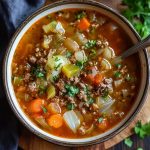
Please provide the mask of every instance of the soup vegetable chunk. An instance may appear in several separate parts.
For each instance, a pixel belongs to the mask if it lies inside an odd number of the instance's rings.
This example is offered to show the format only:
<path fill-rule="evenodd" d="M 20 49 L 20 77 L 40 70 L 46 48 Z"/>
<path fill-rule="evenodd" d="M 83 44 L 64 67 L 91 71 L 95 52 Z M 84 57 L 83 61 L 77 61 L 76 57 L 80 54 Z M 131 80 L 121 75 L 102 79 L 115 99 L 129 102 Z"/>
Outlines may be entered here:
<path fill-rule="evenodd" d="M 39 127 L 47 132 L 61 137 L 74 138 L 81 138 L 88 137 L 104 133 L 120 122 L 127 114 L 134 103 L 134 102 L 138 88 L 137 80 L 139 76 L 137 69 L 139 69 L 138 61 L 138 57 L 134 55 L 119 63 L 112 63 L 114 58 L 132 45 L 132 42 L 119 25 L 109 18 L 95 11 L 74 9 L 66 9 L 46 16 L 34 24 L 25 34 L 18 45 L 12 63 L 12 82 L 16 96 L 21 107 L 28 117 Z"/>

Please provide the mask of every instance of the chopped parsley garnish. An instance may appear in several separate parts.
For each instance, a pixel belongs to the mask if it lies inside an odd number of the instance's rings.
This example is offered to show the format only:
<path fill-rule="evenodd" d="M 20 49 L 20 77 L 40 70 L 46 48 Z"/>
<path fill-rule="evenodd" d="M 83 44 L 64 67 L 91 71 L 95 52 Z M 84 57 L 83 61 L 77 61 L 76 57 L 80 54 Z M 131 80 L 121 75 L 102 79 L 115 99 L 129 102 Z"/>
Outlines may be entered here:
<path fill-rule="evenodd" d="M 138 148 L 136 149 L 138 150 L 142 150 L 144 149 L 140 147 Z"/>
<path fill-rule="evenodd" d="M 124 142 L 127 146 L 131 148 L 133 144 L 133 142 L 130 138 L 126 138 L 124 141 Z"/>
<path fill-rule="evenodd" d="M 54 82 L 58 80 L 59 77 L 57 76 L 53 76 L 53 80 Z"/>
<path fill-rule="evenodd" d="M 122 12 L 122 13 L 133 25 L 142 38 L 143 39 L 149 35 L 150 33 L 150 1 L 148 0 L 123 0 L 123 3 L 127 5 L 128 7 L 127 9 Z"/>
<path fill-rule="evenodd" d="M 101 118 L 98 118 L 98 122 L 101 123 L 102 122 L 104 118 L 103 117 L 99 117 Z"/>
<path fill-rule="evenodd" d="M 94 99 L 91 97 L 89 97 L 87 103 L 89 104 L 93 104 L 94 103 Z"/>
<path fill-rule="evenodd" d="M 89 95 L 89 93 L 88 86 L 86 85 L 83 90 L 85 91 L 83 92 L 87 95 Z"/>
<path fill-rule="evenodd" d="M 96 46 L 96 42 L 98 41 L 95 40 L 90 40 L 85 44 L 85 48 L 88 49 L 92 48 Z"/>
<path fill-rule="evenodd" d="M 43 106 L 41 106 L 43 112 L 46 113 L 47 113 L 47 109 Z"/>
<path fill-rule="evenodd" d="M 55 56 L 55 60 L 56 62 L 60 60 L 60 58 L 56 57 Z"/>
<path fill-rule="evenodd" d="M 67 51 L 66 53 L 66 57 L 69 58 L 72 56 L 72 53 Z"/>
<path fill-rule="evenodd" d="M 132 79 L 130 75 L 128 73 L 125 78 L 128 82 L 129 81 Z"/>
<path fill-rule="evenodd" d="M 59 70 L 58 69 L 61 65 L 63 63 L 59 63 L 58 65 L 54 67 L 55 70 Z"/>
<path fill-rule="evenodd" d="M 138 121 L 136 124 L 136 126 L 134 128 L 134 132 L 141 138 L 143 138 L 147 136 L 150 136 L 150 122 L 147 123 L 143 125 L 141 122 L 142 121 Z"/>
<path fill-rule="evenodd" d="M 116 78 L 120 78 L 121 76 L 121 72 L 117 71 L 114 73 L 114 75 Z"/>
<path fill-rule="evenodd" d="M 75 109 L 75 105 L 73 103 L 69 103 L 67 106 L 67 109 L 70 110 L 71 110 Z"/>
<path fill-rule="evenodd" d="M 79 93 L 79 88 L 75 86 L 70 84 L 66 84 L 65 86 L 66 92 L 67 90 L 67 95 L 71 96 L 69 97 L 74 97 L 75 95 Z"/>
<path fill-rule="evenodd" d="M 123 66 L 122 65 L 118 63 L 119 64 L 115 64 L 116 68 L 119 69 Z"/>
<path fill-rule="evenodd" d="M 37 67 L 33 67 L 31 71 L 31 75 L 32 73 L 35 77 L 40 78 L 44 78 L 45 76 L 45 71 L 40 68 L 42 67 L 38 66 L 35 66 Z"/>
<path fill-rule="evenodd" d="M 102 96 L 105 100 L 108 96 L 109 94 L 109 92 L 108 88 L 105 88 L 102 94 Z"/>
<path fill-rule="evenodd" d="M 97 54 L 95 49 L 92 49 L 90 53 L 90 56 L 93 56 L 91 57 L 96 56 L 96 54 Z"/>
<path fill-rule="evenodd" d="M 85 68 L 84 67 L 84 62 L 78 61 L 76 61 L 76 66 L 77 66 L 81 69 Z"/>
<path fill-rule="evenodd" d="M 86 17 L 86 15 L 85 11 L 79 11 L 76 15 L 75 17 L 78 21 L 78 19 L 82 19 L 82 18 Z"/>

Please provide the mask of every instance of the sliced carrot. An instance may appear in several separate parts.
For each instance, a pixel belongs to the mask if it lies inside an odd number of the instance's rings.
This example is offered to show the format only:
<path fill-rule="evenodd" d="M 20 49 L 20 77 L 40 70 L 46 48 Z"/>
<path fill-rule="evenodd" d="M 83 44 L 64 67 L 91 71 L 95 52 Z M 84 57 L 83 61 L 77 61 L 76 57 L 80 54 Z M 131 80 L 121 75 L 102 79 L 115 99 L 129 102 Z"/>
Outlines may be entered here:
<path fill-rule="evenodd" d="M 55 128 L 60 128 L 63 124 L 63 119 L 61 115 L 59 114 L 54 114 L 56 115 L 51 115 L 47 120 L 48 125 Z"/>
<path fill-rule="evenodd" d="M 108 120 L 107 119 L 103 119 L 102 122 L 101 121 L 98 125 L 98 128 L 103 131 L 105 131 L 108 127 Z"/>
<path fill-rule="evenodd" d="M 94 83 L 95 85 L 99 85 L 102 81 L 103 79 L 103 75 L 101 74 L 96 74 L 94 78 Z"/>
<path fill-rule="evenodd" d="M 84 30 L 84 31 L 88 29 L 90 25 L 90 23 L 86 18 L 82 18 L 78 24 L 78 26 L 77 26 L 80 30 Z"/>
<path fill-rule="evenodd" d="M 28 109 L 30 113 L 38 113 L 42 112 L 42 110 L 43 100 L 39 98 L 38 99 L 32 100 L 29 105 L 29 108 Z"/>

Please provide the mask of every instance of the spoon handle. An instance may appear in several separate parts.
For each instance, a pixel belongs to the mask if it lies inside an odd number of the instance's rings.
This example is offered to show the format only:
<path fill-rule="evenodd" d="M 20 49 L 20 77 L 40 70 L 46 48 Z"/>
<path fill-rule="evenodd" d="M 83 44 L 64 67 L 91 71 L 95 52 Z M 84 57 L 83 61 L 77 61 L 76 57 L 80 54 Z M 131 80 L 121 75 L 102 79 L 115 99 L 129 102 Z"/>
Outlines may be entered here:
<path fill-rule="evenodd" d="M 150 46 L 150 34 L 149 36 L 134 46 L 130 48 L 122 54 L 121 55 L 121 59 L 124 59 L 129 56 L 149 46 Z"/>

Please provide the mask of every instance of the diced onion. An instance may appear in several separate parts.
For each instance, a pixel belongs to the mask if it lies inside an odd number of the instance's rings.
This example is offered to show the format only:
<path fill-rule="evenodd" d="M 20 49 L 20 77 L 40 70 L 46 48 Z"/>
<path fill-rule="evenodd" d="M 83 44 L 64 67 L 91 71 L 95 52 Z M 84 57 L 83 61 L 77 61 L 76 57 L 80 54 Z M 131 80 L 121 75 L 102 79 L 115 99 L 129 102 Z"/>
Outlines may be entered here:
<path fill-rule="evenodd" d="M 65 32 L 65 31 L 61 23 L 59 21 L 56 26 L 56 32 L 61 33 L 59 34 L 64 34 Z"/>
<path fill-rule="evenodd" d="M 48 109 L 52 114 L 56 114 L 61 113 L 61 109 L 58 103 L 52 102 L 48 105 Z"/>
<path fill-rule="evenodd" d="M 104 69 L 108 70 L 112 68 L 110 62 L 107 60 L 103 58 L 101 62 L 102 69 Z"/>
<path fill-rule="evenodd" d="M 122 89 L 122 92 L 123 98 L 127 98 L 127 97 L 129 93 L 127 89 Z"/>
<path fill-rule="evenodd" d="M 110 47 L 106 47 L 104 50 L 103 54 L 104 58 L 109 59 L 111 59 L 115 57 L 115 55 L 114 50 Z"/>
<path fill-rule="evenodd" d="M 80 124 L 80 119 L 79 118 L 73 110 L 69 111 L 68 111 L 64 113 L 63 117 L 65 122 L 71 130 L 75 133 L 77 132 L 77 130 L 79 127 L 81 123 Z"/>
<path fill-rule="evenodd" d="M 43 29 L 45 33 L 53 32 L 56 33 L 64 34 L 65 32 L 65 31 L 61 23 L 59 22 L 53 21 L 48 24 L 46 25 L 43 25 Z"/>
<path fill-rule="evenodd" d="M 104 99 L 103 97 L 97 97 L 96 102 L 97 105 L 99 106 L 101 114 L 103 112 L 107 112 L 111 107 L 114 103 L 116 101 L 114 100 L 109 96 L 108 97 Z"/>
<path fill-rule="evenodd" d="M 123 79 L 121 79 L 114 81 L 115 88 L 116 87 L 117 87 L 121 85 L 123 81 Z"/>
<path fill-rule="evenodd" d="M 87 57 L 84 51 L 84 50 L 80 51 L 75 52 L 75 56 L 76 60 L 81 61 L 79 62 L 83 62 L 87 61 Z"/>
<path fill-rule="evenodd" d="M 80 45 L 85 45 L 88 41 L 85 36 L 84 34 L 77 32 L 76 32 L 74 40 L 75 39 L 79 44 Z"/>
<path fill-rule="evenodd" d="M 69 38 L 68 38 L 64 41 L 64 45 L 68 50 L 73 51 L 78 51 L 79 50 L 79 46 L 77 42 Z"/>
<path fill-rule="evenodd" d="M 48 67 L 53 70 L 53 69 L 57 70 L 61 70 L 62 66 L 69 63 L 68 59 L 66 57 L 59 55 L 54 55 L 56 56 L 52 56 L 48 57 L 48 60 L 46 64 L 47 67 L 46 68 Z"/>

